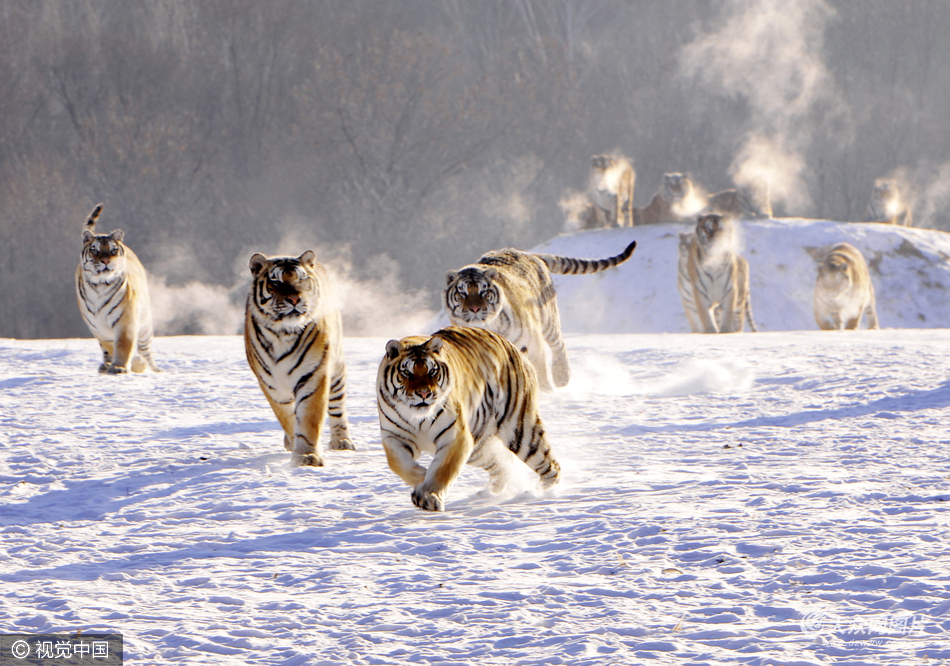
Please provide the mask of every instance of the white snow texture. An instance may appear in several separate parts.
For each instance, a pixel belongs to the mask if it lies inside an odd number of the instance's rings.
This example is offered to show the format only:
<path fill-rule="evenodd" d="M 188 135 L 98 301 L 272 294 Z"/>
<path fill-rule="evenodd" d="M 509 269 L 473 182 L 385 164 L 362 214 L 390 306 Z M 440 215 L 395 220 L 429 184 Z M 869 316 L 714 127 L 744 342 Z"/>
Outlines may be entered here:
<path fill-rule="evenodd" d="M 292 468 L 279 427 L 247 366 L 240 336 L 157 337 L 153 348 L 163 374 L 101 377 L 95 340 L 0 340 L 0 630 L 5 633 L 120 632 L 124 636 L 127 664 L 625 664 L 939 664 L 950 660 L 950 489 L 948 275 L 949 236 L 937 231 L 803 221 L 744 223 L 744 254 L 750 262 L 753 304 L 760 334 L 688 335 L 676 290 L 677 225 L 585 232 L 556 238 L 537 250 L 595 259 L 616 254 L 633 238 L 639 247 L 626 265 L 595 275 L 557 278 L 572 375 L 569 386 L 541 397 L 541 414 L 564 473 L 561 484 L 543 493 L 525 469 L 501 496 L 485 492 L 486 474 L 467 467 L 450 492 L 444 513 L 426 513 L 411 506 L 409 488 L 389 470 L 379 441 L 374 377 L 387 338 L 345 338 L 349 414 L 356 452 L 328 452 L 325 468 Z M 807 250 L 846 239 L 868 256 L 878 297 L 880 331 L 819 332 L 810 313 L 816 266 Z"/>

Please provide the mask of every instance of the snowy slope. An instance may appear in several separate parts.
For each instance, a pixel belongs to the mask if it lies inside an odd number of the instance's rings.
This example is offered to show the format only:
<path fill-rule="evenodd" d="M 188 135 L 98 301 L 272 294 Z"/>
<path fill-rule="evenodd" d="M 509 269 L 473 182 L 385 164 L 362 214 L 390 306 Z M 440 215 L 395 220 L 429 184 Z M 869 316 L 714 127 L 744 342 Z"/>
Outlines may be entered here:
<path fill-rule="evenodd" d="M 124 633 L 128 664 L 938 664 L 950 660 L 950 515 L 950 454 L 947 424 L 949 330 L 819 331 L 731 335 L 586 335 L 567 338 L 574 376 L 569 387 L 543 397 L 542 413 L 564 472 L 563 484 L 542 495 L 527 474 L 505 496 L 484 496 L 485 474 L 468 468 L 453 489 L 443 515 L 413 509 L 407 488 L 387 468 L 378 435 L 373 381 L 386 339 L 348 338 L 349 408 L 357 452 L 330 452 L 326 469 L 291 469 L 275 420 L 246 367 L 240 337 L 157 338 L 155 348 L 165 374 L 115 377 L 96 375 L 99 355 L 92 340 L 0 341 L 0 629 L 5 632 L 117 631 Z M 644 235 L 639 262 L 654 256 Z M 775 324 L 761 297 L 762 323 Z"/>
<path fill-rule="evenodd" d="M 950 328 L 950 233 L 869 223 L 854 223 L 796 219 L 738 222 L 741 253 L 749 261 L 752 300 L 755 319 L 761 331 L 817 330 L 811 308 L 818 266 L 809 251 L 845 241 L 854 245 L 866 256 L 876 292 L 880 325 L 885 328 Z M 654 333 L 690 331 L 676 288 L 678 235 L 695 227 L 686 223 L 588 231 L 559 236 L 532 251 L 588 258 L 601 258 L 618 254 L 632 239 L 638 242 L 636 253 L 627 263 L 611 271 L 589 276 L 555 276 L 564 331 L 579 333 Z"/>

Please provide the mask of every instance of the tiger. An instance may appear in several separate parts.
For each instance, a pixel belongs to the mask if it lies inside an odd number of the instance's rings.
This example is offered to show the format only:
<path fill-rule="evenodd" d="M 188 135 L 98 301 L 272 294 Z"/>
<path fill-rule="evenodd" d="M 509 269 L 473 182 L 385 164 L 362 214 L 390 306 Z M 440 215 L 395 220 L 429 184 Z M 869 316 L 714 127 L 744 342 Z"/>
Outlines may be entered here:
<path fill-rule="evenodd" d="M 688 218 L 679 209 L 686 200 L 691 197 L 693 190 L 692 182 L 685 173 L 664 173 L 663 181 L 660 189 L 647 206 L 634 208 L 634 226 L 681 221 Z"/>
<path fill-rule="evenodd" d="M 624 158 L 605 155 L 594 155 L 591 159 L 589 182 L 594 218 L 597 222 L 597 226 L 610 227 L 633 227 L 632 210 L 636 174 L 629 162 Z M 591 223 L 586 220 L 585 225 Z"/>
<path fill-rule="evenodd" d="M 909 207 L 905 205 L 895 182 L 887 179 L 876 179 L 874 185 L 871 197 L 863 218 L 864 222 L 878 222 L 903 226 L 913 226 L 912 213 Z"/>
<path fill-rule="evenodd" d="M 129 372 L 141 373 L 148 369 L 161 373 L 152 356 L 153 323 L 146 271 L 134 252 L 124 242 L 124 231 L 117 229 L 108 234 L 95 234 L 96 225 L 103 208 L 101 203 L 96 205 L 86 220 L 82 234 L 81 258 L 75 274 L 78 305 L 84 321 L 99 343 L 104 359 L 99 368 L 100 374 L 125 374 Z"/>
<path fill-rule="evenodd" d="M 751 306 L 748 262 L 734 251 L 734 230 L 732 220 L 716 214 L 705 214 L 698 218 L 695 233 L 680 237 L 678 269 L 678 288 L 687 318 L 694 333 L 719 333 L 742 332 L 746 318 L 753 333 L 758 330 L 754 321 Z"/>
<path fill-rule="evenodd" d="M 708 196 L 707 205 L 703 212 L 715 213 L 724 216 L 740 219 L 771 218 L 773 213 L 771 204 L 769 183 L 763 181 L 750 185 L 721 191 Z"/>
<path fill-rule="evenodd" d="M 340 311 L 333 305 L 330 280 L 325 268 L 317 262 L 313 251 L 307 250 L 298 257 L 286 256 L 268 257 L 256 252 L 248 260 L 253 282 L 246 303 L 244 338 L 247 361 L 284 432 L 284 446 L 292 455 L 292 463 L 297 466 L 324 466 L 321 435 L 325 419 L 329 416 L 331 450 L 355 450 L 349 431 L 345 405 L 346 371 L 341 343 L 342 327 Z"/>
<path fill-rule="evenodd" d="M 561 332 L 560 317 L 551 273 L 566 274 L 585 274 L 601 271 L 625 262 L 633 253 L 636 246 L 635 240 L 619 255 L 607 259 L 595 260 L 576 259 L 544 254 L 533 254 L 509 248 L 488 252 L 475 263 L 446 273 L 447 286 L 443 293 L 443 303 L 453 325 L 487 329 L 501 335 L 526 354 L 536 371 L 541 390 L 548 391 L 568 385 L 570 377 L 570 368 Z"/>
<path fill-rule="evenodd" d="M 875 293 L 866 262 L 861 252 L 851 244 L 843 242 L 831 247 L 818 265 L 818 273 L 813 302 L 814 316 L 819 327 L 823 330 L 854 330 L 859 328 L 862 316 L 867 315 L 867 325 L 869 329 L 879 329 L 876 310 Z"/>
<path fill-rule="evenodd" d="M 412 504 L 426 511 L 444 511 L 446 494 L 466 463 L 485 470 L 489 476 L 489 492 L 500 493 L 509 481 L 505 447 L 538 474 L 543 488 L 559 483 L 560 467 L 551 450 L 538 409 L 538 386 L 535 371 L 517 348 L 501 336 L 487 330 L 450 326 L 429 336 L 412 336 L 388 342 L 377 374 L 377 401 L 382 442 L 390 468 L 412 488 Z M 433 455 L 428 469 L 417 462 L 422 451 Z"/>

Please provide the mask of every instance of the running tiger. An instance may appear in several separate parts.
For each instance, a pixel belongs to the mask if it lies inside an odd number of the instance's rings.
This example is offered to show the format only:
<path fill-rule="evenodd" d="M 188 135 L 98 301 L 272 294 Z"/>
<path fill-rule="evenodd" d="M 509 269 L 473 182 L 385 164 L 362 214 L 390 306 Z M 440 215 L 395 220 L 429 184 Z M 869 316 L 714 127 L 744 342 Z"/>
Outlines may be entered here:
<path fill-rule="evenodd" d="M 589 182 L 593 208 L 593 215 L 596 226 L 615 227 L 633 226 L 632 209 L 636 174 L 629 162 L 625 158 L 606 155 L 596 155 L 591 158 Z"/>
<path fill-rule="evenodd" d="M 865 259 L 859 250 L 849 243 L 843 242 L 831 247 L 818 265 L 818 275 L 813 302 L 814 315 L 818 326 L 823 330 L 854 330 L 859 328 L 862 316 L 867 315 L 867 325 L 869 329 L 879 329 L 876 311 L 875 294 Z"/>
<path fill-rule="evenodd" d="M 691 198 L 693 191 L 693 186 L 688 176 L 682 173 L 666 173 L 659 191 L 647 206 L 634 209 L 634 226 L 671 222 L 683 221 L 690 211 L 681 210 L 685 201 Z"/>
<path fill-rule="evenodd" d="M 108 374 L 141 373 L 147 368 L 160 373 L 151 355 L 153 332 L 151 308 L 145 269 L 133 251 L 123 243 L 124 233 L 120 228 L 108 234 L 95 234 L 96 223 L 103 207 L 99 203 L 87 218 L 82 235 L 83 247 L 75 276 L 78 302 L 83 319 L 99 343 L 103 353 L 103 362 L 98 369 L 100 373 Z"/>
<path fill-rule="evenodd" d="M 751 331 L 757 331 L 752 314 L 750 295 L 748 262 L 734 251 L 734 230 L 732 221 L 717 214 L 705 214 L 698 219 L 695 233 L 680 235 L 678 270 L 678 288 L 683 306 L 693 332 L 710 333 L 742 332 L 747 317 Z"/>
<path fill-rule="evenodd" d="M 244 335 L 247 360 L 285 433 L 284 446 L 292 455 L 293 464 L 303 466 L 323 466 L 322 427 L 328 415 L 331 435 L 330 450 L 355 450 L 349 435 L 345 406 L 345 367 L 341 345 L 342 329 L 340 312 L 331 304 L 329 276 L 309 249 L 298 257 L 283 256 L 270 258 L 256 252 L 248 262 L 254 280 L 247 300 Z"/>
<path fill-rule="evenodd" d="M 412 504 L 426 511 L 443 511 L 446 494 L 466 463 L 485 470 L 489 475 L 489 489 L 493 494 L 503 490 L 508 480 L 508 450 L 538 474 L 544 487 L 558 483 L 561 470 L 551 451 L 537 407 L 537 380 L 533 369 L 518 350 L 504 338 L 489 331 L 470 328 L 449 327 L 429 336 L 413 336 L 389 341 L 377 375 L 377 400 L 382 441 L 390 468 L 412 488 Z M 428 470 L 417 462 L 422 451 L 433 455 Z"/>
<path fill-rule="evenodd" d="M 892 181 L 885 179 L 876 179 L 869 203 L 864 216 L 864 222 L 878 222 L 903 226 L 912 226 L 912 211 L 904 204 L 896 184 Z"/>
<path fill-rule="evenodd" d="M 453 325 L 487 329 L 501 335 L 526 354 L 536 371 L 540 388 L 547 391 L 568 385 L 570 369 L 561 333 L 560 318 L 551 273 L 566 274 L 583 274 L 597 272 L 621 264 L 631 256 L 636 246 L 635 240 L 619 255 L 603 260 L 584 260 L 544 254 L 532 254 L 509 248 L 490 252 L 481 257 L 478 262 L 447 273 L 447 287 L 443 294 L 443 302 Z"/>

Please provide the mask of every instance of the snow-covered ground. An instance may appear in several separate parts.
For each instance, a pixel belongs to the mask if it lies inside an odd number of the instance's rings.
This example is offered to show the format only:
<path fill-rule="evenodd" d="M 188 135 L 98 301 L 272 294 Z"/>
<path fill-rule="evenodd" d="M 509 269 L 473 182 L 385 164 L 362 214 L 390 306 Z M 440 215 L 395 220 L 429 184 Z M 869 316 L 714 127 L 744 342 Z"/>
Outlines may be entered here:
<path fill-rule="evenodd" d="M 567 339 L 574 377 L 568 387 L 542 397 L 542 414 L 564 474 L 562 484 L 542 494 L 525 472 L 505 495 L 487 496 L 484 473 L 468 467 L 450 493 L 445 514 L 427 514 L 411 506 L 408 488 L 389 470 L 379 441 L 374 378 L 387 338 L 346 338 L 350 421 L 358 452 L 329 452 L 326 468 L 291 468 L 278 425 L 245 363 L 241 337 L 161 337 L 154 343 L 163 374 L 98 376 L 99 355 L 94 340 L 0 340 L 0 632 L 121 632 L 130 664 L 769 664 L 938 664 L 950 660 L 950 436 L 948 432 L 950 330 L 942 328 L 845 332 L 777 331 L 778 295 L 752 283 L 763 333 L 720 336 L 645 333 L 569 335 Z M 664 282 L 645 266 L 662 260 L 651 248 L 652 229 L 560 236 L 579 256 L 591 236 L 609 240 L 585 256 L 599 256 L 620 237 L 637 237 L 641 244 L 627 268 L 639 268 L 640 284 Z M 756 281 L 752 249 L 764 254 L 747 229 L 746 249 Z M 881 307 L 882 326 L 894 326 L 893 311 Z M 571 280 L 613 280 L 605 273 Z"/>

